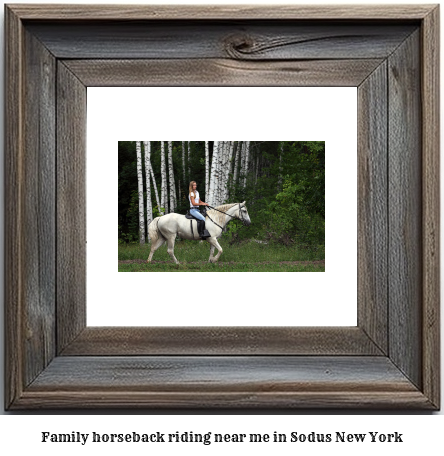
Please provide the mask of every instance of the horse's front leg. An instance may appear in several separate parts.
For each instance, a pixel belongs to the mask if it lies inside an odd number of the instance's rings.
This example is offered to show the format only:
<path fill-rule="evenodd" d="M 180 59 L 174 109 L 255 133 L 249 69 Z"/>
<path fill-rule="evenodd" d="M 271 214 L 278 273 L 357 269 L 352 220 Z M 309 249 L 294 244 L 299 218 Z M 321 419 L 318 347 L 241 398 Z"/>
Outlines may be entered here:
<path fill-rule="evenodd" d="M 212 247 L 211 248 L 211 253 L 209 261 L 214 263 L 218 261 L 219 258 L 223 251 L 216 238 L 209 238 L 208 240 L 210 243 Z M 216 256 L 212 258 L 212 255 L 214 251 L 214 247 L 215 248 L 219 251 L 218 252 Z"/>
<path fill-rule="evenodd" d="M 216 247 L 212 244 L 211 243 L 210 252 L 210 256 L 208 262 L 213 262 L 213 256 L 215 248 Z"/>

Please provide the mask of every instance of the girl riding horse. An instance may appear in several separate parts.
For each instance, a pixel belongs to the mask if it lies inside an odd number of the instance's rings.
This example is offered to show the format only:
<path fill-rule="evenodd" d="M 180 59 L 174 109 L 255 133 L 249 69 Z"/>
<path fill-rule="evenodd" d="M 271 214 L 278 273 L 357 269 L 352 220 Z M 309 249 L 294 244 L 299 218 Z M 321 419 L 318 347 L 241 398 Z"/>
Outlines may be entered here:
<path fill-rule="evenodd" d="M 198 228 L 200 237 L 204 239 L 211 236 L 205 229 L 205 217 L 201 214 L 199 210 L 199 206 L 208 206 L 208 204 L 204 202 L 200 199 L 199 193 L 197 190 L 197 185 L 196 181 L 191 181 L 189 185 L 189 196 L 188 194 L 190 205 L 190 214 L 197 219 L 204 223 L 198 223 Z"/>

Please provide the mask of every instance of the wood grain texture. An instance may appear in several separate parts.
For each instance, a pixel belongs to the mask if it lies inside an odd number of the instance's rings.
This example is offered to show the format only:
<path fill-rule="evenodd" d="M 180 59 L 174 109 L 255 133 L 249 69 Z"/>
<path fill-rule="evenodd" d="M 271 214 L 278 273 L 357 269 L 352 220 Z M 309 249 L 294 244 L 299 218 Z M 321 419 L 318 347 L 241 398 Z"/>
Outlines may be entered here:
<path fill-rule="evenodd" d="M 57 347 L 59 352 L 77 336 L 86 325 L 86 173 L 86 88 L 62 63 L 58 62 L 57 75 Z"/>
<path fill-rule="evenodd" d="M 422 226 L 423 234 L 423 283 L 423 320 L 422 324 L 424 353 L 423 354 L 423 388 L 430 400 L 439 407 L 440 401 L 440 333 L 439 329 L 440 315 L 440 194 L 439 176 L 440 162 L 439 154 L 440 148 L 439 128 L 440 120 L 439 108 L 440 102 L 440 84 L 439 61 L 440 42 L 439 37 L 439 6 L 438 6 L 423 20 L 421 42 L 424 59 L 422 69 L 422 108 L 423 112 L 422 123 L 423 134 L 422 139 L 422 157 L 423 163 L 422 174 L 423 222 Z"/>
<path fill-rule="evenodd" d="M 38 407 L 43 403 L 52 407 L 108 407 L 184 407 L 227 407 L 231 408 L 260 407 L 334 407 L 338 408 L 361 407 L 415 407 L 430 408 L 428 401 L 399 371 L 386 357 L 229 357 L 174 357 L 58 357 L 27 391 L 16 407 Z"/>
<path fill-rule="evenodd" d="M 23 28 L 18 18 L 10 10 L 6 9 L 5 14 L 5 127 L 6 131 L 5 142 L 5 269 L 5 408 L 9 407 L 21 394 L 23 390 L 23 334 L 22 330 L 23 316 L 22 270 L 23 266 L 21 235 L 22 231 L 22 191 L 23 179 L 22 175 L 23 151 L 23 117 L 22 104 L 23 100 L 22 65 L 22 46 Z"/>
<path fill-rule="evenodd" d="M 24 61 L 26 77 L 24 83 L 24 101 L 25 105 L 24 126 L 23 177 L 23 217 L 22 234 L 23 250 L 25 254 L 23 269 L 24 330 L 25 370 L 24 385 L 30 384 L 55 356 L 55 240 L 56 236 L 55 217 L 55 192 L 56 102 L 55 59 L 41 44 L 38 40 L 26 31 L 24 38 Z"/>
<path fill-rule="evenodd" d="M 357 86 L 381 63 L 382 59 L 374 59 L 303 61 L 251 61 L 245 62 L 223 59 L 200 59 L 166 60 L 155 59 L 153 60 L 63 60 L 65 64 L 86 86 L 248 86 Z"/>
<path fill-rule="evenodd" d="M 364 5 L 288 5 L 268 6 L 246 5 L 212 5 L 200 6 L 166 5 L 45 5 L 12 4 L 7 6 L 23 20 L 62 20 L 66 21 L 79 20 L 191 20 L 217 20 L 266 19 L 339 20 L 422 20 L 436 5 Z"/>
<path fill-rule="evenodd" d="M 358 90 L 358 304 L 358 324 L 380 348 L 384 354 L 388 353 L 387 327 L 388 309 L 387 295 L 388 291 L 387 279 L 388 275 L 388 204 L 387 159 L 388 124 L 387 83 L 387 65 L 385 60 L 363 83 Z"/>
<path fill-rule="evenodd" d="M 369 23 L 355 24 L 324 24 L 303 22 L 243 21 L 214 22 L 208 21 L 157 21 L 131 23 L 124 22 L 110 23 L 95 22 L 85 23 L 31 23 L 27 27 L 57 58 L 98 59 L 183 59 L 219 58 L 238 60 L 332 59 L 387 58 L 418 26 L 410 24 L 386 25 L 382 22 L 376 27 Z"/>
<path fill-rule="evenodd" d="M 144 409 L 148 408 L 161 409 L 200 409 L 204 410 L 225 409 L 231 411 L 235 409 L 248 410 L 254 409 L 256 413 L 261 413 L 261 408 L 265 414 L 271 409 L 279 409 L 286 412 L 290 409 L 358 409 L 362 411 L 373 409 L 417 410 L 434 410 L 427 399 L 420 391 L 399 391 L 355 392 L 351 385 L 344 384 L 342 391 L 330 391 L 310 392 L 306 391 L 286 392 L 269 392 L 265 391 L 241 392 L 195 392 L 191 393 L 183 392 L 172 393 L 137 391 L 138 392 L 90 391 L 58 392 L 55 388 L 51 391 L 44 390 L 26 391 L 18 402 L 14 404 L 14 410 L 47 408 L 52 409 L 129 409 Z"/>
<path fill-rule="evenodd" d="M 15 5 L 6 9 L 6 64 L 7 68 L 6 163 L 6 408 L 152 407 L 268 407 L 308 407 L 411 408 L 436 409 L 439 405 L 439 363 L 438 204 L 438 101 L 436 97 L 438 81 L 438 14 L 435 6 L 411 6 L 267 7 L 172 7 Z M 212 328 L 176 328 L 168 334 L 171 328 L 85 328 L 85 165 L 86 83 L 109 84 L 113 79 L 124 85 L 139 85 L 149 68 L 151 81 L 163 82 L 172 68 L 182 74 L 173 84 L 186 86 L 198 72 L 202 81 L 224 85 L 270 85 L 335 83 L 360 85 L 360 106 L 369 116 L 360 118 L 360 152 L 365 159 L 359 162 L 361 193 L 360 210 L 373 226 L 359 228 L 367 243 L 360 267 L 371 275 L 363 281 L 370 294 L 359 300 L 359 328 L 268 328 L 266 338 L 262 329 Z M 42 252 L 35 248 L 36 234 L 25 240 L 30 225 L 40 234 L 50 231 L 51 224 L 39 218 L 52 210 L 37 205 L 51 199 L 42 181 L 51 167 L 50 151 L 43 151 L 50 117 L 42 100 L 50 96 L 51 51 L 39 48 L 38 41 L 68 55 L 57 67 L 56 232 L 56 314 L 36 300 L 44 298 L 36 279 L 50 290 L 51 242 L 43 239 L 36 241 L 41 249 L 49 242 L 49 251 Z M 132 52 L 155 52 L 156 45 L 148 39 L 155 37 L 162 49 L 157 69 L 152 71 L 151 62 L 128 60 L 128 55 L 111 63 L 105 60 L 122 49 L 122 39 L 116 39 L 114 52 L 106 27 L 98 28 L 94 40 L 86 33 L 75 47 L 71 25 L 92 22 L 83 31 L 109 20 L 136 26 L 128 38 Z M 383 211 L 383 164 L 374 158 L 383 151 L 383 114 L 375 99 L 384 99 L 383 68 L 387 67 L 388 181 L 389 278 L 387 332 L 383 328 L 385 321 L 382 277 L 384 269 Z M 37 331 L 52 328 L 51 317 L 57 317 L 57 355 L 46 368 L 40 367 L 52 357 L 48 344 L 37 339 Z M 47 27 L 68 27 L 59 41 L 48 31 L 48 44 L 33 34 L 45 19 Z M 171 49 L 181 33 L 178 21 L 192 21 L 182 49 Z M 400 44 L 398 31 L 421 25 L 421 41 L 416 31 Z M 365 50 L 348 26 L 363 27 L 358 36 L 376 45 Z M 199 54 L 202 58 L 169 63 L 164 56 L 169 57 Z M 48 271 L 32 271 L 26 262 L 29 249 L 38 269 L 49 264 Z M 318 19 L 327 19 L 330 29 L 325 29 L 307 30 Z M 77 52 L 97 56 L 92 62 L 78 62 Z M 357 58 L 335 59 L 344 54 L 347 47 Z M 36 325 L 32 318 L 46 314 L 49 318 Z M 205 27 L 205 21 L 221 21 L 220 27 Z M 191 26 L 206 29 L 200 39 Z M 140 21 L 149 20 L 151 29 L 143 30 Z M 175 34 L 162 38 L 161 27 Z M 37 376 L 29 385 L 29 371 Z M 20 19 L 26 20 L 26 37 Z M 134 36 L 147 38 L 136 44 Z M 383 355 L 388 337 L 388 357 Z M 31 359 L 34 349 L 39 359 Z M 384 64 L 385 53 L 392 53 Z"/>
<path fill-rule="evenodd" d="M 88 327 L 60 354 L 64 356 L 94 356 L 117 355 L 123 356 L 146 355 L 284 355 L 381 355 L 382 353 L 372 340 L 358 327 L 307 328 L 295 327 L 214 327 L 208 328 L 170 327 Z"/>
<path fill-rule="evenodd" d="M 421 132 L 420 35 L 418 30 L 388 59 L 389 133 L 389 179 L 389 278 L 389 356 L 413 383 L 420 387 L 422 383 L 422 342 L 421 314 L 422 298 L 422 197 Z"/>

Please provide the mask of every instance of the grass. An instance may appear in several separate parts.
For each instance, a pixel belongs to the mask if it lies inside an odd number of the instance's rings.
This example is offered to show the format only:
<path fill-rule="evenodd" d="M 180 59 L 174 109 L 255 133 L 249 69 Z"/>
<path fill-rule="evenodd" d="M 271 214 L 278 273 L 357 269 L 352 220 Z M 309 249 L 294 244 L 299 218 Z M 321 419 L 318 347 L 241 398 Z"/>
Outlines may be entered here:
<path fill-rule="evenodd" d="M 261 244 L 250 240 L 240 244 L 230 245 L 227 239 L 222 238 L 219 242 L 224 250 L 217 264 L 208 263 L 210 245 L 206 242 L 180 240 L 175 243 L 175 256 L 181 264 L 177 265 L 173 263 L 167 252 L 166 244 L 159 248 L 155 253 L 151 264 L 146 263 L 150 249 L 150 244 L 119 244 L 118 255 L 119 261 L 128 260 L 144 260 L 137 263 L 118 264 L 119 272 L 139 272 L 143 271 L 162 272 L 194 272 L 198 271 L 205 272 L 217 271 L 232 272 L 320 272 L 325 271 L 325 264 L 296 264 L 287 262 L 304 262 L 319 261 L 324 259 L 324 248 L 314 249 L 309 249 L 294 245 L 289 247 L 277 244 Z"/>

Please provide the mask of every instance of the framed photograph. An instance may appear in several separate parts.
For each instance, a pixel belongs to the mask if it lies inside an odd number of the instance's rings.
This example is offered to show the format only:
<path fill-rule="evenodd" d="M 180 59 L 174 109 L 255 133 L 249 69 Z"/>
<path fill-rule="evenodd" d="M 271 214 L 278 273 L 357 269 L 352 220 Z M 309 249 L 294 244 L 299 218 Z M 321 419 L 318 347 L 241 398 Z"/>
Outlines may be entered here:
<path fill-rule="evenodd" d="M 434 5 L 373 6 L 183 6 L 19 5 L 5 6 L 6 53 L 6 382 L 6 410 L 42 408 L 382 408 L 438 410 L 440 406 L 439 249 L 439 7 Z M 102 295 L 87 293 L 86 201 L 87 163 L 87 89 L 99 87 L 265 87 L 355 87 L 357 91 L 357 281 L 357 326 L 300 326 L 289 317 L 281 326 L 176 325 L 112 326 L 87 326 L 86 308 Z M 255 305 L 239 294 L 239 303 L 255 312 Z M 341 297 L 333 297 L 329 307 L 339 306 Z M 288 306 L 297 297 L 287 293 Z M 334 257 L 327 260 L 334 267 Z"/>

